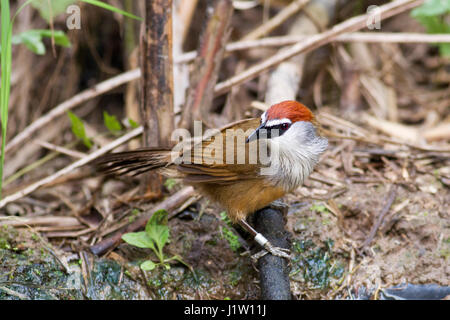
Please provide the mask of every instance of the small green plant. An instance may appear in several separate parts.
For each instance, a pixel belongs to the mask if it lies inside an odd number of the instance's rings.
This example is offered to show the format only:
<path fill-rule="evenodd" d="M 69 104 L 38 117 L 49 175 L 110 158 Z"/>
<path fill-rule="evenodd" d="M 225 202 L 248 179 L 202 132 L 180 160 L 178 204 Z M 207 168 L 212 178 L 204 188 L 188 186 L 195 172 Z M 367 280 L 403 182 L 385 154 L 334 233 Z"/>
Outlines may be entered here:
<path fill-rule="evenodd" d="M 131 128 L 138 128 L 139 126 L 139 124 L 133 120 L 129 118 L 127 118 L 127 121 Z"/>
<path fill-rule="evenodd" d="M 317 212 L 321 213 L 325 213 L 329 211 L 328 210 L 323 204 L 319 204 L 315 203 L 311 206 L 311 210 Z"/>
<path fill-rule="evenodd" d="M 104 119 L 104 123 L 108 130 L 114 135 L 118 135 L 122 129 L 122 125 L 120 123 L 114 115 L 110 115 L 107 111 L 104 111 L 103 114 Z"/>
<path fill-rule="evenodd" d="M 141 248 L 148 248 L 152 250 L 158 258 L 159 262 L 155 262 L 151 260 L 144 261 L 140 266 L 142 270 L 146 271 L 155 269 L 156 267 L 161 266 L 165 267 L 166 269 L 170 269 L 169 261 L 176 260 L 182 263 L 191 269 L 192 268 L 182 260 L 180 256 L 176 255 L 169 258 L 164 254 L 163 249 L 165 245 L 169 242 L 169 228 L 167 225 L 168 215 L 166 210 L 157 210 L 152 216 L 147 223 L 144 231 L 124 234 L 121 238 L 129 244 Z"/>
<path fill-rule="evenodd" d="M 412 10 L 411 15 L 423 25 L 424 25 L 428 33 L 450 33 L 450 24 L 446 18 L 450 13 L 450 1 L 446 0 L 426 0 L 421 6 L 416 8 Z M 450 43 L 442 43 L 438 44 L 440 53 L 443 56 L 450 56 Z"/>
<path fill-rule="evenodd" d="M 230 247 L 235 253 L 241 246 L 238 236 L 229 228 L 231 226 L 231 222 L 225 211 L 220 213 L 221 220 L 225 222 L 227 226 L 221 227 L 221 233 L 224 239 L 225 238 L 228 242 Z"/>
<path fill-rule="evenodd" d="M 310 287 L 314 289 L 323 289 L 329 287 L 331 281 L 338 281 L 344 276 L 345 268 L 341 261 L 335 257 L 332 250 L 334 245 L 334 240 L 328 239 L 323 242 L 323 246 L 318 247 L 312 240 L 308 239 L 306 240 L 298 240 L 294 241 L 293 246 L 294 257 L 292 261 L 292 271 L 289 275 L 297 280 L 301 280 L 307 282 Z"/>
<path fill-rule="evenodd" d="M 60 30 L 55 30 L 36 29 L 25 31 L 17 35 L 12 36 L 12 44 L 24 44 L 28 49 L 34 53 L 39 55 L 43 55 L 46 53 L 46 49 L 43 40 L 44 37 L 49 38 L 53 38 L 55 44 L 65 47 L 70 47 L 71 45 L 69 40 L 67 36 L 64 32 Z"/>
<path fill-rule="evenodd" d="M 177 181 L 176 180 L 172 178 L 168 178 L 164 183 L 164 185 L 167 189 L 167 190 L 171 191 L 176 184 L 177 184 Z"/>
<path fill-rule="evenodd" d="M 78 138 L 82 140 L 84 144 L 87 148 L 91 148 L 92 144 L 91 140 L 87 137 L 84 126 L 82 120 L 73 113 L 69 111 L 68 110 L 68 115 L 71 122 L 71 126 L 73 134 Z"/>

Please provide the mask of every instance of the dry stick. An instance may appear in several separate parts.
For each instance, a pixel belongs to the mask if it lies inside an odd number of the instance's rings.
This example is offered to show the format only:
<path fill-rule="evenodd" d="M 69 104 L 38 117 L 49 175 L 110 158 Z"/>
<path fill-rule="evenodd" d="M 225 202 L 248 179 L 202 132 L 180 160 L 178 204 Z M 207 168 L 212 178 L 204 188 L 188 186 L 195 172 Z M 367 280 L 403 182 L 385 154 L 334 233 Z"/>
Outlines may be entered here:
<path fill-rule="evenodd" d="M 207 22 L 204 29 L 202 30 L 200 44 L 197 50 L 197 54 L 191 74 L 190 85 L 191 88 L 188 93 L 186 104 L 183 110 L 182 118 L 179 126 L 188 129 L 192 129 L 193 125 L 193 120 L 203 120 L 209 123 L 208 119 L 212 102 L 214 97 L 214 87 L 217 83 L 218 75 L 224 52 L 225 46 L 230 34 L 229 28 L 233 11 L 233 5 L 231 0 L 214 0 L 207 9 Z"/>
<path fill-rule="evenodd" d="M 91 252 L 97 255 L 102 254 L 111 249 L 120 242 L 121 238 L 124 233 L 132 232 L 144 227 L 147 222 L 151 217 L 153 213 L 161 209 L 172 211 L 181 205 L 191 197 L 193 196 L 195 192 L 193 187 L 189 186 L 182 189 L 165 200 L 152 209 L 147 211 L 134 222 L 126 226 L 117 232 L 112 236 L 103 240 L 100 242 L 90 247 Z M 169 215 L 169 219 L 173 216 Z"/>
<path fill-rule="evenodd" d="M 55 216 L 40 216 L 34 217 L 16 217 L 13 219 L 8 219 L 8 217 L 5 219 L 0 219 L 0 225 L 7 225 L 16 227 L 25 226 L 54 226 L 65 227 L 82 226 L 77 218 L 73 217 Z"/>
<path fill-rule="evenodd" d="M 242 40 L 254 40 L 259 38 L 272 31 L 280 25 L 289 18 L 295 14 L 309 2 L 309 0 L 295 0 L 282 10 L 275 16 L 262 25 L 245 36 Z"/>
<path fill-rule="evenodd" d="M 71 157 L 79 159 L 84 157 L 87 155 L 84 153 L 76 151 L 63 147 L 44 141 L 39 140 L 35 142 L 44 148 L 63 154 L 67 155 Z"/>
<path fill-rule="evenodd" d="M 373 225 L 371 230 L 368 236 L 364 242 L 360 247 L 360 252 L 362 252 L 366 246 L 370 244 L 375 236 L 377 231 L 381 225 L 383 221 L 384 218 L 388 212 L 394 201 L 397 193 L 397 187 L 396 185 L 392 185 L 388 193 L 388 197 L 385 205 L 382 210 L 378 215 L 376 223 Z"/>
<path fill-rule="evenodd" d="M 333 39 L 334 42 L 357 42 L 380 43 L 450 43 L 450 34 L 434 34 L 412 33 L 369 32 L 353 32 L 342 34 Z M 292 45 L 304 41 L 310 37 L 310 35 L 287 35 L 285 36 L 269 37 L 256 40 L 244 40 L 230 43 L 226 45 L 226 52 L 228 53 L 236 51 L 267 47 L 280 47 L 288 45 Z M 187 63 L 195 59 L 198 54 L 194 51 L 190 51 L 178 56 L 174 58 L 174 63 Z"/>
<path fill-rule="evenodd" d="M 234 86 L 254 78 L 261 73 L 274 66 L 298 54 L 315 49 L 330 42 L 343 33 L 355 31 L 365 27 L 367 22 L 373 17 L 373 14 L 366 14 L 351 18 L 339 24 L 328 30 L 316 35 L 311 36 L 304 41 L 296 44 L 278 53 L 258 64 L 231 78 L 216 85 L 215 90 L 215 95 L 220 95 L 226 93 Z M 380 15 L 380 19 L 385 19 L 415 7 L 423 3 L 424 0 L 397 0 L 379 7 L 377 11 Z"/>
<path fill-rule="evenodd" d="M 10 143 L 5 146 L 5 153 L 15 148 L 21 143 L 32 136 L 37 130 L 53 121 L 56 117 L 60 116 L 69 110 L 78 105 L 102 94 L 110 90 L 140 77 L 140 69 L 134 69 L 107 80 L 98 84 L 92 88 L 86 90 L 76 95 L 57 106 L 48 113 L 31 124 L 11 140 Z"/>
<path fill-rule="evenodd" d="M 15 201 L 27 195 L 41 187 L 47 184 L 52 182 L 58 178 L 69 173 L 78 168 L 86 164 L 104 154 L 110 151 L 131 139 L 136 137 L 142 133 L 142 127 L 138 127 L 121 137 L 117 139 L 105 146 L 95 151 L 83 158 L 47 177 L 34 183 L 27 187 L 11 195 L 6 197 L 0 201 L 0 208 L 4 207 L 8 203 Z"/>

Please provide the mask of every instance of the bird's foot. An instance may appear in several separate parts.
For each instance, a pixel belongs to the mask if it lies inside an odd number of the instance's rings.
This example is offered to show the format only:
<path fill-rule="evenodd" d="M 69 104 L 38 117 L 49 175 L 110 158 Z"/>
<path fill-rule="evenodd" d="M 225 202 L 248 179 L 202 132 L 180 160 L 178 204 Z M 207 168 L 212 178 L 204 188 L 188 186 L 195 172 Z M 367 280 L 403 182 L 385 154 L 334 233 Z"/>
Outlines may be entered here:
<path fill-rule="evenodd" d="M 262 257 L 269 253 L 275 256 L 291 260 L 290 250 L 288 249 L 273 246 L 270 242 L 266 242 L 264 245 L 264 249 L 255 254 L 251 257 L 253 261 L 257 261 Z"/>

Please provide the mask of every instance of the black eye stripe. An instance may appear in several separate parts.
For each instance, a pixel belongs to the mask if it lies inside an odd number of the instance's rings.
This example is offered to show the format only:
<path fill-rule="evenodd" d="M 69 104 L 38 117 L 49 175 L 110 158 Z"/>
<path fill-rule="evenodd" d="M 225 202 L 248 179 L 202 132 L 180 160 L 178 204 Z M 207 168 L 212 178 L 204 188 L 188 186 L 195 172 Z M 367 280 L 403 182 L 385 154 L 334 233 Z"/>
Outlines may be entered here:
<path fill-rule="evenodd" d="M 269 138 L 269 139 L 274 137 L 283 135 L 289 128 L 291 124 L 289 123 L 282 123 L 280 124 L 275 125 L 268 127 L 266 126 L 262 128 L 262 129 L 266 131 L 267 138 Z M 273 132 L 274 134 L 273 136 L 272 134 L 272 130 L 276 130 L 278 132 Z"/>
<path fill-rule="evenodd" d="M 281 124 L 280 124 L 268 127 L 263 127 L 267 130 L 277 129 L 282 130 L 287 130 L 290 126 L 290 124 L 288 123 L 283 123 Z"/>

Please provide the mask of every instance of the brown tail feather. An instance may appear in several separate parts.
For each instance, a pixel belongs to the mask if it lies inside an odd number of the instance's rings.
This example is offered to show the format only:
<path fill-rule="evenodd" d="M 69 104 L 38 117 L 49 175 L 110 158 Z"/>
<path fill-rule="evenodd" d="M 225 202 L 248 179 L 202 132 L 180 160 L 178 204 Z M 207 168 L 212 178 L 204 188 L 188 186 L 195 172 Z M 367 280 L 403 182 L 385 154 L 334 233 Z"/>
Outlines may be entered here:
<path fill-rule="evenodd" d="M 108 154 L 96 159 L 93 163 L 96 167 L 98 172 L 109 174 L 115 173 L 120 174 L 135 173 L 135 175 L 148 171 L 164 167 L 170 162 L 170 151 L 165 149 L 141 149 L 137 150 Z"/>

